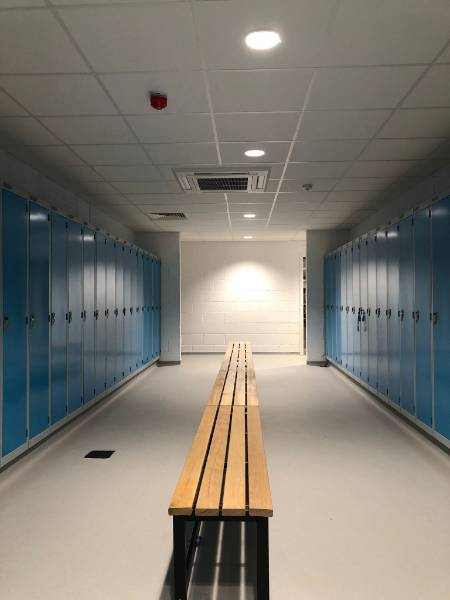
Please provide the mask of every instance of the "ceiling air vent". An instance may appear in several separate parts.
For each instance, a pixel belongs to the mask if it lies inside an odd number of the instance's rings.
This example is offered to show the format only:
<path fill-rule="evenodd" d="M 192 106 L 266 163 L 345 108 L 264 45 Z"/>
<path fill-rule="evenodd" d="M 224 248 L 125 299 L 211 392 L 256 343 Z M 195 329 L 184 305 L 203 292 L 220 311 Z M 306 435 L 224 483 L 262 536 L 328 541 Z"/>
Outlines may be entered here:
<path fill-rule="evenodd" d="M 178 220 L 186 220 L 187 218 L 185 214 L 183 213 L 177 212 L 169 213 L 163 212 L 165 213 L 149 213 L 149 217 L 153 220 L 162 220 L 166 221 L 171 220 L 169 221 Z"/>
<path fill-rule="evenodd" d="M 175 175 L 183 191 L 190 193 L 207 193 L 242 192 L 246 193 L 265 192 L 269 174 L 269 169 L 263 170 L 251 170 L 242 171 L 236 170 L 200 171 L 174 170 Z"/>

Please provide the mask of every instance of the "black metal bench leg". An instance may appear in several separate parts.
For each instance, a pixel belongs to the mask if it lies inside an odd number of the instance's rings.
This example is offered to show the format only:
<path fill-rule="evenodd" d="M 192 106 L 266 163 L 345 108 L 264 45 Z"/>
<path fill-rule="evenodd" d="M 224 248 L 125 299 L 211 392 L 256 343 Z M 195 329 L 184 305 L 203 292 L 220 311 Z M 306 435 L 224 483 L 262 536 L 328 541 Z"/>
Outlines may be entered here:
<path fill-rule="evenodd" d="M 175 600 L 187 600 L 187 580 L 186 557 L 186 549 L 185 528 L 186 522 L 183 517 L 173 517 L 173 560 L 175 595 Z"/>
<path fill-rule="evenodd" d="M 257 600 L 269 600 L 270 591 L 269 588 L 269 543 L 268 518 L 258 518 L 257 521 Z"/>

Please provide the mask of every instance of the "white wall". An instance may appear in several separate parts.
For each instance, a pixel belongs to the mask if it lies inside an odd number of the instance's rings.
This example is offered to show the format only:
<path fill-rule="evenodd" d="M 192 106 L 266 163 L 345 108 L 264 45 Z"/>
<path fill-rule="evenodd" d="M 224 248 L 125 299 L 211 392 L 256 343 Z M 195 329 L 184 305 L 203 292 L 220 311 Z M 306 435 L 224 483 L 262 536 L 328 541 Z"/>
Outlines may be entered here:
<path fill-rule="evenodd" d="M 141 233 L 135 234 L 137 244 L 146 250 L 156 253 L 161 259 L 161 294 L 162 302 L 161 325 L 161 362 L 179 362 L 181 358 L 180 306 L 180 234 L 176 232 L 154 233 Z"/>
<path fill-rule="evenodd" d="M 181 244 L 182 338 L 182 352 L 223 352 L 228 341 L 236 339 L 250 341 L 255 352 L 300 352 L 302 331 L 300 282 L 302 258 L 305 252 L 305 241 L 295 242 L 186 242 Z"/>
<path fill-rule="evenodd" d="M 324 285 L 323 268 L 325 255 L 331 250 L 344 243 L 349 239 L 349 232 L 340 230 L 313 230 L 307 231 L 306 238 L 307 272 L 307 359 L 309 364 L 323 361 L 325 352 L 324 343 Z"/>

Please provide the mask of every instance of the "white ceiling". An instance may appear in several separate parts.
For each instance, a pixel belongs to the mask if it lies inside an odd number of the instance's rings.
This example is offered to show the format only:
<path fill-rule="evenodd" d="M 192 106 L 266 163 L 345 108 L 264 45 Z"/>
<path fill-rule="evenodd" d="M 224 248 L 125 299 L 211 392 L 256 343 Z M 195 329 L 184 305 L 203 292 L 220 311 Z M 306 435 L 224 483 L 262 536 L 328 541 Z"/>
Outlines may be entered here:
<path fill-rule="evenodd" d="M 0 0 L 0 145 L 135 230 L 179 230 L 184 239 L 209 240 L 239 239 L 252 234 L 256 240 L 301 239 L 305 229 L 351 227 L 368 217 L 402 187 L 411 185 L 450 160 L 450 3 L 446 0 L 313 0 Z M 209 166 L 243 166 L 262 163 L 272 170 L 266 194 L 183 194 L 174 178 L 172 167 Z M 248 49 L 243 41 L 247 32 L 260 28 L 276 28 L 284 41 L 275 50 L 257 53 Z M 170 100 L 166 112 L 157 112 L 148 107 L 149 90 L 166 91 Z M 154 223 L 147 215 L 157 212 L 186 212 L 185 222 Z M 266 150 L 264 159 L 247 159 L 244 150 L 257 147 Z M 252 223 L 243 219 L 245 211 L 257 214 Z M 302 190 L 304 183 L 314 184 L 311 193 Z"/>

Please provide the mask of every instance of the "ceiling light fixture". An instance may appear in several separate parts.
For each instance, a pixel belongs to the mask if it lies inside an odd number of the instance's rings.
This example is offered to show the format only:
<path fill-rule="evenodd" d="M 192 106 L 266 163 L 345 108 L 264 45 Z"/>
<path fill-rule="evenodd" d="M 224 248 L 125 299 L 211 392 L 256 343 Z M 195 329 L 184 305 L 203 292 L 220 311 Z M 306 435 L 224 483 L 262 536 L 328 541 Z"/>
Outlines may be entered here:
<path fill-rule="evenodd" d="M 265 151 L 260 149 L 253 149 L 245 151 L 245 156 L 255 158 L 261 157 L 265 155 Z"/>
<path fill-rule="evenodd" d="M 248 47 L 255 50 L 264 50 L 271 49 L 275 47 L 281 43 L 281 38 L 279 34 L 275 31 L 269 30 L 259 30 L 249 33 L 245 38 L 245 42 Z"/>
<path fill-rule="evenodd" d="M 256 214 L 252 213 L 247 213 L 243 215 L 244 218 L 249 219 L 254 219 L 256 216 Z"/>
<path fill-rule="evenodd" d="M 248 240 L 253 239 L 253 236 L 249 235 L 245 235 L 244 237 L 243 235 L 243 239 Z"/>

